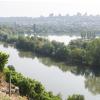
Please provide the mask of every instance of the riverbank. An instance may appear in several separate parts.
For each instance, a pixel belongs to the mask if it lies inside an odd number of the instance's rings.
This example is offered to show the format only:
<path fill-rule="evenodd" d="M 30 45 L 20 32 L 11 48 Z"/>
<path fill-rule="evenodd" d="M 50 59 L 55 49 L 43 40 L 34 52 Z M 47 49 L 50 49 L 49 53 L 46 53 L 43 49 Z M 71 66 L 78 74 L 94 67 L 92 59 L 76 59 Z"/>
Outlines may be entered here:
<path fill-rule="evenodd" d="M 27 51 L 37 54 L 55 59 L 59 61 L 62 61 L 69 65 L 86 66 L 92 67 L 95 66 L 100 66 L 100 63 L 97 63 L 100 61 L 96 61 L 99 59 L 96 60 L 97 57 L 98 59 L 98 52 L 100 52 L 98 48 L 99 48 L 100 40 L 100 38 L 94 39 L 96 38 L 90 39 L 79 39 L 71 41 L 67 46 L 63 43 L 58 42 L 54 41 L 50 41 L 46 39 L 41 37 L 31 36 L 32 37 L 28 36 L 21 36 L 17 37 L 11 36 L 13 37 L 8 37 L 4 35 L 0 35 L 0 41 L 6 42 L 7 43 L 12 44 L 18 49 L 25 51 Z"/>
<path fill-rule="evenodd" d="M 9 55 L 5 54 L 7 53 L 0 52 L 0 68 L 1 76 L 0 78 L 2 83 L 1 84 L 1 89 L 2 93 L 4 91 L 5 93 L 9 93 L 9 87 L 11 90 L 11 94 L 13 93 L 17 93 L 21 95 L 21 96 L 25 96 L 29 99 L 40 100 L 62 100 L 60 96 L 58 95 L 53 95 L 53 93 L 51 92 L 47 92 L 44 87 L 41 83 L 35 80 L 25 77 L 20 73 L 16 72 L 14 67 L 12 66 L 5 67 L 6 63 L 7 65 Z M 9 86 L 8 83 L 5 82 L 9 82 L 13 84 L 14 85 Z M 6 86 L 5 87 L 3 90 L 2 86 Z M 13 86 L 13 91 L 12 89 Z"/>
<path fill-rule="evenodd" d="M 98 59 L 96 59 L 100 56 L 97 56 L 100 51 L 99 49 L 100 39 L 100 38 L 96 39 L 85 40 L 81 39 L 71 41 L 67 46 L 62 43 L 61 43 L 54 41 L 51 42 L 45 39 L 38 37 L 19 37 L 17 41 L 16 42 L 16 48 L 26 51 L 29 51 L 33 53 L 39 54 L 43 56 L 49 57 L 55 59 L 59 61 L 62 61 L 69 65 L 88 66 L 86 67 L 89 67 L 100 66 L 100 63 L 98 63 L 99 61 L 97 62 Z"/>
<path fill-rule="evenodd" d="M 12 84 L 11 85 L 12 89 L 11 90 L 11 96 L 9 96 L 9 82 L 8 84 L 5 80 L 5 76 L 4 73 L 0 72 L 0 100 L 28 100 L 27 97 L 23 96 L 25 97 L 21 97 L 17 92 L 14 91 L 16 91 L 15 88 L 16 86 Z"/>
<path fill-rule="evenodd" d="M 8 97 L 10 96 L 5 93 L 1 92 L 0 93 L 0 100 L 29 100 L 25 97 L 24 97 L 13 95 L 10 97 Z"/>

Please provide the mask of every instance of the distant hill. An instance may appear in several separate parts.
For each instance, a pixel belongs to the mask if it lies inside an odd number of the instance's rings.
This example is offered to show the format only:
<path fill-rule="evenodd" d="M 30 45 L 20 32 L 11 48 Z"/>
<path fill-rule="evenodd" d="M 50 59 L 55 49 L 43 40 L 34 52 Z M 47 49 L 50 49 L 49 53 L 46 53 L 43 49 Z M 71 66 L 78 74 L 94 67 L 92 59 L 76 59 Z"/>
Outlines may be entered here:
<path fill-rule="evenodd" d="M 91 16 L 83 15 L 84 16 L 79 15 L 71 16 L 68 15 L 64 16 L 56 16 L 40 17 L 35 18 L 29 17 L 0 17 L 0 23 L 1 27 L 3 25 L 5 25 L 13 28 L 14 31 L 16 29 L 21 31 L 18 33 L 25 33 L 30 34 L 35 32 L 36 33 L 42 35 L 53 35 L 51 34 L 56 35 L 68 34 L 72 35 L 75 34 L 73 35 L 78 35 L 82 32 L 95 32 L 97 36 L 98 35 L 100 34 L 100 17 L 99 15 L 95 16 L 89 15 Z"/>

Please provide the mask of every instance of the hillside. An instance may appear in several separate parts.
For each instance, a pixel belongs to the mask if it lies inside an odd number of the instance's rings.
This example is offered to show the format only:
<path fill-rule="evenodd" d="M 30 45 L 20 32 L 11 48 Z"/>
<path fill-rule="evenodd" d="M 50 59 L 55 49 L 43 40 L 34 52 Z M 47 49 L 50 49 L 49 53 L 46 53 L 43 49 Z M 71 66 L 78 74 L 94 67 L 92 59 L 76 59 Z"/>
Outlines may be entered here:
<path fill-rule="evenodd" d="M 0 17 L 0 24 L 1 26 L 4 25 L 4 28 L 6 26 L 10 28 L 10 30 L 11 30 L 16 33 L 21 34 L 31 34 L 35 32 L 36 33 L 39 35 L 62 35 L 66 34 L 75 35 L 80 35 L 81 32 L 95 32 L 97 36 L 98 35 L 100 34 L 100 17 L 99 15 L 95 16 L 90 15 L 90 16 L 78 14 L 77 15 L 69 16 L 70 15 L 62 16 L 55 16 L 51 15 L 53 16 L 43 17 L 44 16 L 35 18 L 29 17 Z"/>
<path fill-rule="evenodd" d="M 14 92 L 12 94 L 9 98 L 9 82 L 8 84 L 5 80 L 5 77 L 3 73 L 0 73 L 0 100 L 27 100 L 27 98 L 25 97 L 21 97 L 19 94 L 15 93 L 14 94 L 15 90 L 14 89 L 15 87 L 12 83 L 11 87 L 14 88 L 10 91 Z"/>

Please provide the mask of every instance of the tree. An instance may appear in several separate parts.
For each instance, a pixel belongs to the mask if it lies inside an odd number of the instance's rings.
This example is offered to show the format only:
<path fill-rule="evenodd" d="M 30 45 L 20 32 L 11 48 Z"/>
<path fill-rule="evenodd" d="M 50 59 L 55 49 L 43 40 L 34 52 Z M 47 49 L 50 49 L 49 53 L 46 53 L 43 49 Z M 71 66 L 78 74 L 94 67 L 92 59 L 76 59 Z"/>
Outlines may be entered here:
<path fill-rule="evenodd" d="M 76 48 L 72 50 L 70 55 L 71 55 L 72 64 L 73 63 L 78 64 L 82 64 L 86 61 L 83 60 L 85 60 L 85 56 L 86 54 L 84 49 Z"/>
<path fill-rule="evenodd" d="M 5 64 L 7 64 L 8 60 L 8 58 L 9 56 L 5 53 L 0 52 L 0 71 L 2 72 L 4 68 Z"/>
<path fill-rule="evenodd" d="M 87 46 L 86 51 L 87 52 L 86 55 L 86 60 L 89 65 L 93 66 L 100 67 L 100 39 L 96 39 L 91 41 L 90 41 Z"/>

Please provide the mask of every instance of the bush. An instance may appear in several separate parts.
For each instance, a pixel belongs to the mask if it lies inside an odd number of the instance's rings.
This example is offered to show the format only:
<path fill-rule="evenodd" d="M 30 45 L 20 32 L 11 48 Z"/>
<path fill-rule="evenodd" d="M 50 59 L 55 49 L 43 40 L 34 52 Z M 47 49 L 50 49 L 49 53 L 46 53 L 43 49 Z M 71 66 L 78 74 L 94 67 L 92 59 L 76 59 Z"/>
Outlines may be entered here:
<path fill-rule="evenodd" d="M 60 100 L 62 99 L 58 96 L 54 96 L 52 92 L 52 97 L 49 92 L 46 92 L 45 88 L 43 86 L 40 82 L 33 80 L 29 78 L 26 78 L 21 74 L 17 72 L 10 70 L 8 69 L 10 68 L 5 68 L 6 81 L 9 82 L 9 76 L 11 72 L 11 78 L 12 76 L 11 81 L 14 85 L 15 85 L 19 87 L 19 89 L 20 95 L 24 96 L 28 96 L 27 97 L 32 99 L 33 100 L 33 99 L 36 100 Z"/>
<path fill-rule="evenodd" d="M 7 68 L 8 66 L 9 70 L 15 71 L 15 69 L 13 65 L 8 65 Z"/>
<path fill-rule="evenodd" d="M 0 52 L 0 71 L 2 72 L 4 68 L 5 64 L 7 64 L 8 60 L 8 56 L 9 57 L 7 54 Z"/>
<path fill-rule="evenodd" d="M 71 96 L 69 96 L 67 100 L 85 100 L 83 95 L 75 94 Z"/>

